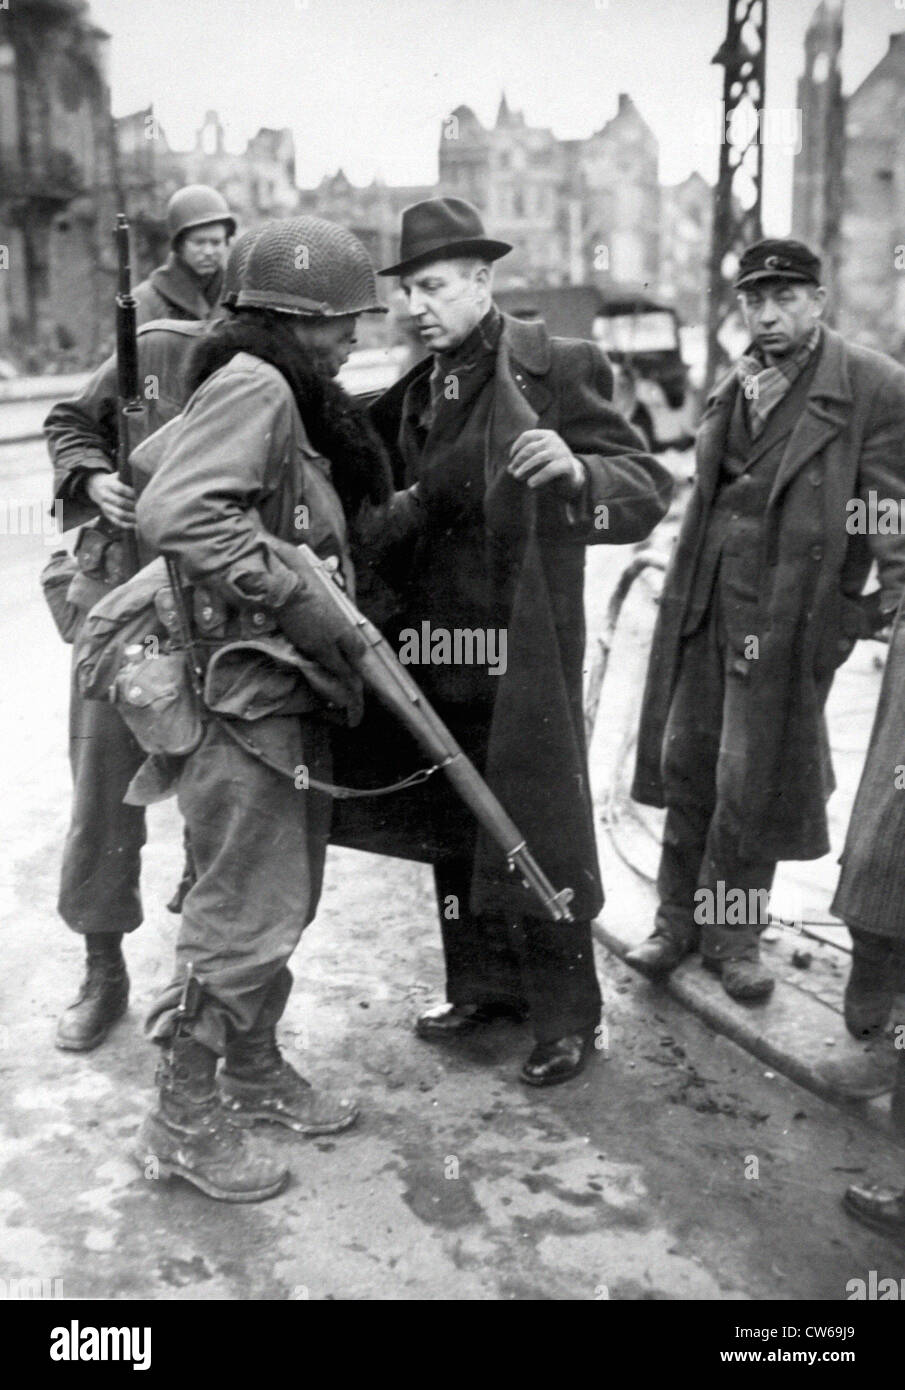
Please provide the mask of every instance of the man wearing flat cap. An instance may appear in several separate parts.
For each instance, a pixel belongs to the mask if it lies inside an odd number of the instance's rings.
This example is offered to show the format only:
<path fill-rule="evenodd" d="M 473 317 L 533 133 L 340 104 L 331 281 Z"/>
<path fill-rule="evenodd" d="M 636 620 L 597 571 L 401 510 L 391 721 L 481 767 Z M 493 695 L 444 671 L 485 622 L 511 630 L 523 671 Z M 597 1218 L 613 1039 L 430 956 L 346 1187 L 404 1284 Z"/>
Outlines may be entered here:
<path fill-rule="evenodd" d="M 819 858 L 829 850 L 825 803 L 834 786 L 823 710 L 835 671 L 860 639 L 871 636 L 888 622 L 905 582 L 905 537 L 852 523 L 862 501 L 905 497 L 905 371 L 888 357 L 847 342 L 820 322 L 826 296 L 817 256 L 797 240 L 762 240 L 741 256 L 735 285 L 751 340 L 750 348 L 709 398 L 696 441 L 697 474 L 660 602 L 642 707 L 633 797 L 667 810 L 658 882 L 660 900 L 653 935 L 627 957 L 649 976 L 664 975 L 696 948 L 733 998 L 753 1002 L 768 997 L 774 981 L 759 957 L 758 941 L 778 860 Z M 862 594 L 873 561 L 880 587 Z"/>
<path fill-rule="evenodd" d="M 476 208 L 453 197 L 415 204 L 404 212 L 399 260 L 380 273 L 399 277 L 414 326 L 430 354 L 376 403 L 372 416 L 393 457 L 397 491 L 369 553 L 398 602 L 382 628 L 413 676 L 518 824 L 536 858 L 557 889 L 572 888 L 572 922 L 551 922 L 437 776 L 410 793 L 368 803 L 373 834 L 341 841 L 433 863 L 447 974 L 447 1000 L 419 1017 L 415 1031 L 426 1041 L 453 1040 L 502 1016 L 531 1019 L 536 1046 L 520 1072 L 524 1082 L 538 1086 L 565 1081 L 582 1070 L 601 1016 L 590 926 L 602 903 L 583 730 L 582 701 L 584 548 L 590 543 L 631 543 L 645 538 L 667 510 L 673 482 L 611 403 L 612 373 L 603 353 L 591 342 L 551 339 L 541 322 L 524 323 L 501 314 L 492 300 L 492 264 L 512 248 L 486 236 Z M 386 751 L 388 781 L 406 753 L 393 728 L 376 733 L 365 717 L 368 748 Z M 356 814 L 356 804 L 338 804 L 336 821 Z M 355 557 L 364 585 L 367 565 Z"/>

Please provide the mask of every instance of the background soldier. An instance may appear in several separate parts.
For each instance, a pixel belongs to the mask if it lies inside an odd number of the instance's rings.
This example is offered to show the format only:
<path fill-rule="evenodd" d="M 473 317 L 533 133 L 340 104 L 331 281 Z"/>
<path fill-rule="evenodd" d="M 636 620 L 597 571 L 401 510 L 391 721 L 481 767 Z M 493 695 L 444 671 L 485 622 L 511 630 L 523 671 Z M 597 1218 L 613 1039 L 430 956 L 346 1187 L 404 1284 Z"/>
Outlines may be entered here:
<path fill-rule="evenodd" d="M 356 318 L 362 312 L 381 312 L 371 262 L 357 237 L 330 222 L 303 216 L 270 224 L 255 242 L 234 320 L 216 326 L 196 348 L 189 373 L 195 391 L 179 420 L 137 452 L 159 461 L 137 507 L 139 532 L 153 547 L 174 559 L 188 584 L 195 629 L 204 643 L 206 724 L 201 745 L 181 762 L 178 801 L 187 824 L 198 878 L 184 900 L 173 979 L 152 1006 L 148 1027 L 162 1049 L 157 1104 L 143 1125 L 136 1153 L 142 1165 L 153 1155 L 162 1175 L 180 1175 L 215 1199 L 257 1201 L 279 1192 L 289 1175 L 282 1166 L 256 1154 L 225 1114 L 214 1082 L 219 1057 L 225 1057 L 220 1092 L 239 1124 L 270 1119 L 304 1135 L 341 1131 L 355 1120 L 352 1103 L 314 1089 L 283 1060 L 275 1035 L 293 983 L 287 962 L 318 905 L 330 817 L 329 797 L 306 786 L 331 774 L 328 718 L 357 718 L 361 685 L 347 658 L 361 640 L 344 629 L 327 600 L 291 566 L 291 544 L 304 540 L 323 559 L 333 558 L 351 591 L 355 584 L 347 547 L 346 517 L 390 495 L 390 472 L 378 439 L 333 378 L 354 347 Z"/>
<path fill-rule="evenodd" d="M 127 1007 L 129 986 L 121 939 L 141 924 L 140 853 L 145 841 L 144 808 L 123 803 L 124 793 L 145 756 L 112 704 L 82 698 L 72 674 L 69 729 L 73 792 L 70 824 L 63 854 L 58 910 L 69 927 L 86 937 L 86 973 L 76 1000 L 61 1017 L 56 1040 L 60 1049 L 84 1051 L 98 1046 Z M 82 614 L 75 637 L 88 610 L 118 582 L 119 543 L 95 523 L 99 514 L 115 527 L 134 527 L 134 491 L 116 476 L 117 418 L 117 364 L 113 356 L 97 370 L 77 397 L 54 405 L 43 425 L 54 470 L 54 498 L 62 502 L 64 528 L 84 525 L 75 550 L 80 569 L 68 589 L 67 600 Z M 137 336 L 140 379 L 146 386 L 143 412 L 133 427 L 136 445 L 178 414 L 188 396 L 184 370 L 189 350 L 211 324 L 163 319 L 140 328 Z M 230 254 L 224 285 L 224 302 L 234 299 L 257 230 L 239 236 Z"/>
<path fill-rule="evenodd" d="M 138 324 L 155 319 L 206 320 L 218 314 L 223 295 L 223 275 L 230 239 L 235 235 L 236 223 L 222 195 L 210 186 L 198 184 L 179 189 L 170 197 L 166 214 L 171 250 L 168 260 L 135 288 Z"/>
<path fill-rule="evenodd" d="M 825 803 L 834 785 L 823 710 L 835 671 L 856 643 L 885 625 L 905 581 L 905 537 L 852 534 L 846 523 L 852 498 L 901 497 L 905 483 L 905 371 L 883 355 L 849 344 L 819 322 L 825 300 L 818 257 L 796 240 L 764 240 L 744 251 L 735 282 L 753 346 L 708 400 L 697 437 L 697 476 L 662 593 L 643 701 L 633 797 L 667 809 L 658 882 L 660 901 L 653 935 L 626 959 L 649 975 L 664 975 L 700 943 L 704 963 L 718 974 L 734 999 L 763 1000 L 773 988 L 772 977 L 759 960 L 758 933 L 778 860 L 819 858 L 829 850 Z M 719 909 L 737 889 L 753 908 L 734 926 Z M 873 559 L 878 565 L 880 590 L 861 595 Z M 713 910 L 700 934 L 694 912 L 709 901 Z"/>
<path fill-rule="evenodd" d="M 512 248 L 485 235 L 477 210 L 462 200 L 445 197 L 413 205 L 403 213 L 400 260 L 380 274 L 399 276 L 414 324 L 430 354 L 376 404 L 372 415 L 396 458 L 399 492 L 384 536 L 399 541 L 384 561 L 401 596 L 401 610 L 384 629 L 399 652 L 405 631 L 507 633 L 507 670 L 494 676 L 489 664 L 424 665 L 412 674 L 504 805 L 518 816 L 520 828 L 554 886 L 575 888 L 572 924 L 537 917 L 535 905 L 437 780 L 409 802 L 415 811 L 396 851 L 410 856 L 434 824 L 436 886 L 446 964 L 448 1001 L 418 1018 L 418 1036 L 432 1040 L 456 1037 L 499 1015 L 530 1016 L 537 1043 L 520 1076 L 537 1086 L 568 1080 L 583 1068 L 601 1011 L 589 922 L 602 906 L 583 733 L 582 702 L 584 546 L 642 540 L 666 511 L 672 488 L 671 476 L 641 448 L 640 440 L 610 404 L 613 376 L 603 355 L 590 343 L 550 338 L 541 322 L 528 324 L 503 316 L 492 302 L 492 263 Z M 390 730 L 385 746 L 400 746 Z"/>

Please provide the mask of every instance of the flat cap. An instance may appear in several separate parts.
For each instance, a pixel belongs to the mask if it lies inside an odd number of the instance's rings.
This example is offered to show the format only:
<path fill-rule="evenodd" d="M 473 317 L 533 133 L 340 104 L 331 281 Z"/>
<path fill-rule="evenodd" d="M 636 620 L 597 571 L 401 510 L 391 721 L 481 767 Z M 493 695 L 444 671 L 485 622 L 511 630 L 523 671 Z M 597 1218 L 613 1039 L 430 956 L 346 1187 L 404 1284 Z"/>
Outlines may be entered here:
<path fill-rule="evenodd" d="M 779 279 L 816 284 L 821 284 L 821 259 L 803 243 L 793 239 L 764 239 L 747 248 L 741 256 L 734 283 L 737 290 L 755 282 L 767 279 Z"/>

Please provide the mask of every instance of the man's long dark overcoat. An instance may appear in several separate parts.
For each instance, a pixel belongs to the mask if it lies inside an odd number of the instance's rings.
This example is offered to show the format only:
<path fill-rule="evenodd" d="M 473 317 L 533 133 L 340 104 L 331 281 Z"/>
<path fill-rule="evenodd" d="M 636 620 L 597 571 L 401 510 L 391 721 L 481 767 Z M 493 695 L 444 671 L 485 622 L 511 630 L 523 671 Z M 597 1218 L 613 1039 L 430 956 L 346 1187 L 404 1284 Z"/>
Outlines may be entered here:
<path fill-rule="evenodd" d="M 671 474 L 644 450 L 641 440 L 610 402 L 613 375 L 605 356 L 590 342 L 550 338 L 542 323 L 525 323 L 506 317 L 493 378 L 486 388 L 493 392 L 491 422 L 483 442 L 488 555 L 501 556 L 509 574 L 508 669 L 500 678 L 489 729 L 486 777 L 556 886 L 574 888 L 576 917 L 593 917 L 602 903 L 583 730 L 582 685 L 585 633 L 583 594 L 586 545 L 644 540 L 667 510 L 673 487 Z M 372 803 L 338 803 L 333 840 L 429 861 L 456 851 L 457 806 L 436 778 L 416 793 Z M 524 429 L 555 429 L 584 464 L 588 480 L 581 497 L 567 503 L 550 490 L 538 496 L 505 472 L 510 446 Z M 471 898 L 477 907 L 519 912 L 539 911 L 488 849 L 479 846 Z M 432 366 L 428 358 L 392 388 L 373 409 L 373 419 L 392 453 L 395 449 L 409 386 Z M 383 774 L 398 775 L 403 743 L 388 729 Z M 337 763 L 356 779 L 373 746 L 357 757 L 340 755 Z M 417 482 L 396 454 L 397 486 L 404 489 Z"/>
<path fill-rule="evenodd" d="M 905 535 L 864 534 L 851 500 L 905 498 L 905 370 L 884 355 L 845 342 L 838 333 L 822 327 L 819 359 L 802 414 L 792 423 L 766 513 L 761 564 L 759 652 L 750 669 L 749 737 L 752 765 L 746 771 L 748 790 L 740 828 L 741 852 L 752 858 L 805 859 L 822 856 L 829 848 L 825 802 L 834 785 L 823 708 L 835 669 L 848 657 L 856 641 L 880 625 L 879 604 L 861 597 L 873 558 L 877 561 L 884 610 L 895 606 L 905 580 Z M 643 700 L 633 796 L 644 804 L 664 805 L 661 760 L 665 726 L 677 678 L 682 633 L 698 560 L 720 477 L 726 434 L 739 382 L 731 373 L 710 397 L 697 437 L 697 476 L 663 588 Z"/>

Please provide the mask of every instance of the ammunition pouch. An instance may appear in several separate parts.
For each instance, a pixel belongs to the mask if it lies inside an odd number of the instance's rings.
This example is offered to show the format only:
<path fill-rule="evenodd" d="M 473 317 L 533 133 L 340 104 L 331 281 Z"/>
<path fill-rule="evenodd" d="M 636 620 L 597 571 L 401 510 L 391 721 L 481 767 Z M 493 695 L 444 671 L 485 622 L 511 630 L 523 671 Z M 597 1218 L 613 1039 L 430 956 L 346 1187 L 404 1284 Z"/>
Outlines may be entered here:
<path fill-rule="evenodd" d="M 183 650 L 140 659 L 123 667 L 115 677 L 111 697 L 124 721 L 141 747 L 148 753 L 187 756 L 199 746 L 204 732 L 202 713 L 190 679 L 187 655 Z"/>
<path fill-rule="evenodd" d="M 75 668 L 77 687 L 85 699 L 111 700 L 114 681 L 125 664 L 126 649 L 137 644 L 144 646 L 147 652 L 157 652 L 168 635 L 167 623 L 161 618 L 157 605 L 157 593 L 167 588 L 167 574 L 164 559 L 157 559 L 142 569 L 124 584 L 107 591 L 88 613 L 75 645 Z"/>
<path fill-rule="evenodd" d="M 255 721 L 274 715 L 340 712 L 350 704 L 350 692 L 347 686 L 317 663 L 301 655 L 285 637 L 275 635 L 232 641 L 218 647 L 210 654 L 205 677 L 204 703 L 211 712 L 228 718 Z"/>

